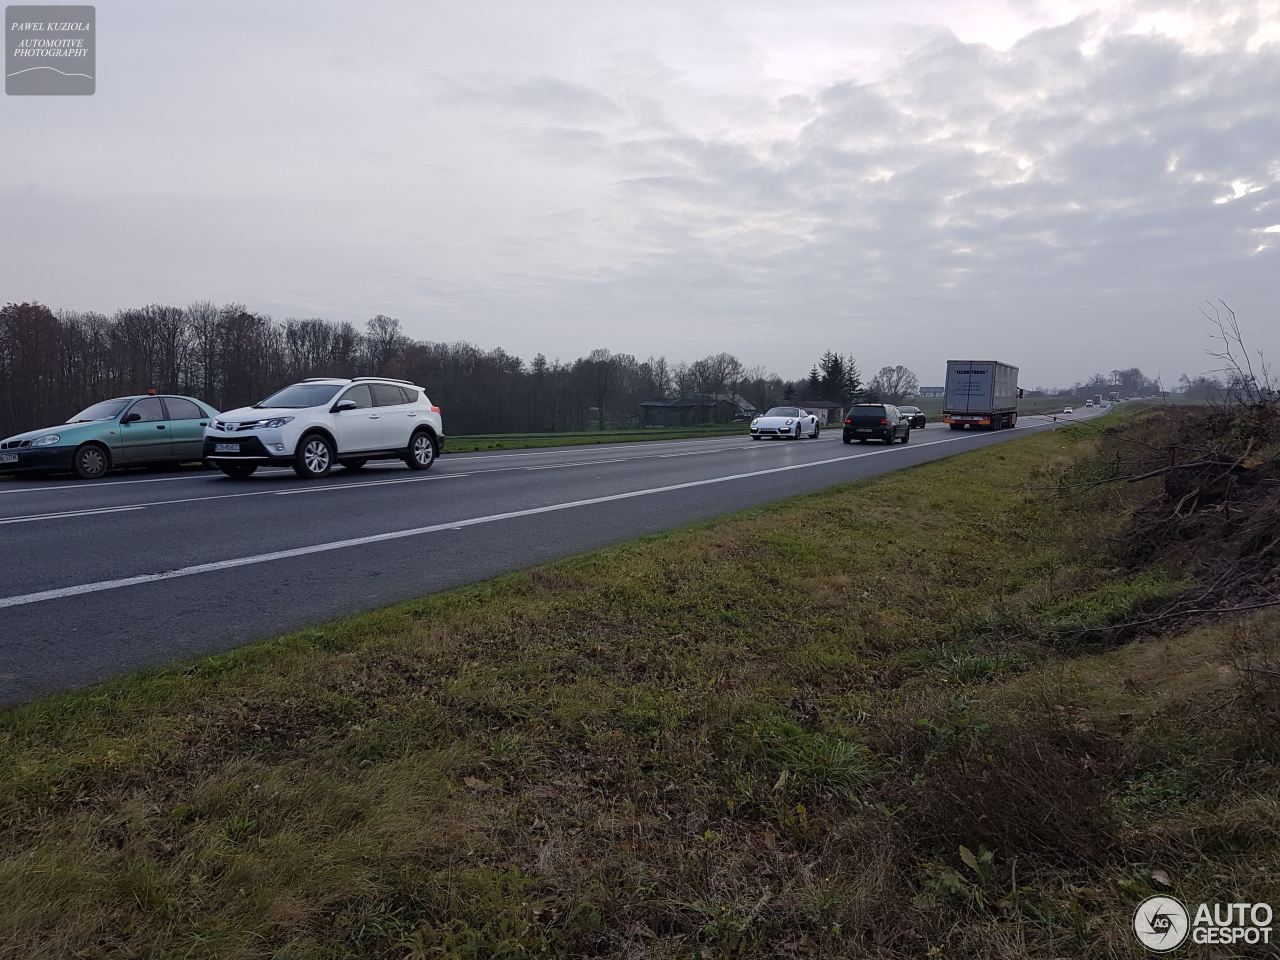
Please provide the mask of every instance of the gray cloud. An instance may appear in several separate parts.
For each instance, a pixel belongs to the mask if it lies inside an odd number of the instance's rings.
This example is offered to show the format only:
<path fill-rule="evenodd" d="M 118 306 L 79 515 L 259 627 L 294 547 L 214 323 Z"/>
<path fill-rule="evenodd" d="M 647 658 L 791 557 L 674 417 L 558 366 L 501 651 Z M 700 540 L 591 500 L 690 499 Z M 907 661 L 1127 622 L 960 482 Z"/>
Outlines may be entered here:
<path fill-rule="evenodd" d="M 691 15 L 673 0 L 630 11 L 550 0 L 537 4 L 500 4 L 483 13 L 391 3 L 380 17 L 350 22 L 338 8 L 275 7 L 263 29 L 288 31 L 290 56 L 239 76 L 226 73 L 237 52 L 263 56 L 265 37 L 230 29 L 258 9 L 247 3 L 179 14 L 171 6 L 99 8 L 126 64 L 132 48 L 205 27 L 217 40 L 149 84 L 119 65 L 84 102 L 0 103 L 4 129 L 23 133 L 0 157 L 0 298 L 38 298 L 58 305 L 103 309 L 158 299 L 226 298 L 288 313 L 360 320 L 379 311 L 399 315 L 413 334 L 571 356 L 602 342 L 633 353 L 689 357 L 726 348 L 795 376 L 827 347 L 855 353 L 869 366 L 905 361 L 930 382 L 950 353 L 979 351 L 1019 362 L 1030 382 L 1064 382 L 1103 367 L 1139 365 L 1170 378 L 1209 367 L 1198 301 L 1223 295 L 1236 306 L 1259 346 L 1280 354 L 1274 317 L 1280 213 L 1280 16 L 1272 6 L 1137 3 L 1095 12 L 1080 8 L 902 3 L 895 17 L 809 2 L 781 20 L 769 3 L 724 3 Z M 49 212 L 82 222 L 74 242 L 49 225 Z"/>

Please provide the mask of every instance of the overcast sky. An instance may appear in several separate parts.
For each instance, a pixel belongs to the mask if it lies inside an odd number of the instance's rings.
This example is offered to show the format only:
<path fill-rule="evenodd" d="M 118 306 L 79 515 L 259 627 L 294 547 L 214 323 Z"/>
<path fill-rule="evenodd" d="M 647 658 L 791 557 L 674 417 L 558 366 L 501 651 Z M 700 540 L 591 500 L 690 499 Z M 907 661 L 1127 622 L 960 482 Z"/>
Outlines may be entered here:
<path fill-rule="evenodd" d="M 377 312 L 399 317 L 410 335 L 571 359 L 595 347 L 688 360 L 722 349 L 795 378 L 826 348 L 855 354 L 866 370 L 901 361 L 935 384 L 948 356 L 994 356 L 1021 366 L 1023 386 L 1070 383 L 1098 370 L 1135 365 L 1168 381 L 1213 367 L 1199 303 L 1222 296 L 1237 309 L 1255 346 L 1280 359 L 1280 3 L 1129 4 L 696 0 L 342 3 L 99 1 L 96 96 L 0 98 L 0 298 L 103 311 L 151 302 L 237 301 L 273 314 L 363 321 Z"/>

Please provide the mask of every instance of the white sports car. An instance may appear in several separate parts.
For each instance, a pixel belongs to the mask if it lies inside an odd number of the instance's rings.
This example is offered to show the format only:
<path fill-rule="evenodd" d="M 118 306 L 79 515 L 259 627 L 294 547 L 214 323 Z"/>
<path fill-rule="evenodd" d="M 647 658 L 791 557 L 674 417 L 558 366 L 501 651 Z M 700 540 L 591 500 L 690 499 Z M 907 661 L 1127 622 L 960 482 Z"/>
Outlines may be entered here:
<path fill-rule="evenodd" d="M 789 439 L 798 439 L 802 436 L 817 438 L 820 432 L 820 425 L 817 415 L 797 407 L 782 406 L 771 408 L 764 414 L 752 420 L 750 429 L 752 439 L 757 440 L 763 437 L 785 437 Z"/>

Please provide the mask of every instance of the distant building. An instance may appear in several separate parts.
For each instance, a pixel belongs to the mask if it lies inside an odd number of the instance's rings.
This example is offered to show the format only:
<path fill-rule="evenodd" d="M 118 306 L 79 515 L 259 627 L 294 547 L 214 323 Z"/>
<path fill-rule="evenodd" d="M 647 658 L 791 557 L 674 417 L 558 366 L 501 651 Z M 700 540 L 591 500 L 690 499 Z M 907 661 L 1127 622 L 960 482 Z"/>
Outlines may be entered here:
<path fill-rule="evenodd" d="M 917 394 L 918 398 L 942 398 L 945 394 L 945 387 L 941 386 L 929 386 L 925 387 L 920 387 Z"/>
<path fill-rule="evenodd" d="M 688 396 L 664 400 L 641 401 L 641 427 L 673 427 L 717 423 L 728 423 L 737 420 L 749 420 L 756 412 L 755 408 L 741 396 L 722 394 L 697 394 Z"/>
<path fill-rule="evenodd" d="M 845 412 L 845 406 L 837 402 L 822 400 L 806 400 L 797 402 L 796 406 L 818 415 L 820 423 L 824 425 L 838 424 L 842 423 Z"/>

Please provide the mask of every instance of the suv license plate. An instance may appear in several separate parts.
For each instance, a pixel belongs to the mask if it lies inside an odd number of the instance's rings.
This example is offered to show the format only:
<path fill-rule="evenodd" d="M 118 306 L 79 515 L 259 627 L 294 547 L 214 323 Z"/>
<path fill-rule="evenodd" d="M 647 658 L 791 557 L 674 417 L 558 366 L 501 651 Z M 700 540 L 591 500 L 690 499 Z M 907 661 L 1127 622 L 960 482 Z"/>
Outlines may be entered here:
<path fill-rule="evenodd" d="M 214 453 L 238 453 L 240 450 L 240 445 L 237 443 L 214 443 Z"/>

